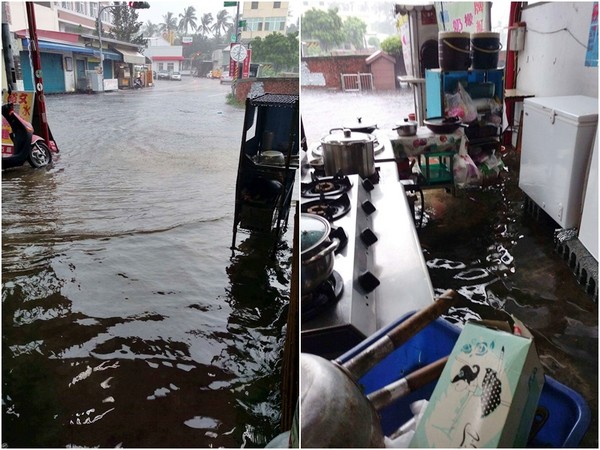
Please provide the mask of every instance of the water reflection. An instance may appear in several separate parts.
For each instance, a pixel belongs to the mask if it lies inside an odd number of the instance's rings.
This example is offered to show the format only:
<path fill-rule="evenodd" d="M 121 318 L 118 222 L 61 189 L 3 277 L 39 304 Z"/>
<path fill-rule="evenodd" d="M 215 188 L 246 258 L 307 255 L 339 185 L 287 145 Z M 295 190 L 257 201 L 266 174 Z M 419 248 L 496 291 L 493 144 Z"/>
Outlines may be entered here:
<path fill-rule="evenodd" d="M 235 408 L 240 426 L 233 432 L 244 447 L 264 447 L 279 431 L 281 397 L 280 386 L 283 349 L 290 291 L 292 252 L 286 238 L 278 247 L 272 259 L 273 240 L 251 236 L 240 244 L 227 270 L 230 280 L 230 285 L 225 300 L 231 308 L 227 328 L 231 337 L 226 348 L 211 361 L 234 375 L 234 380 L 230 388 L 238 394 Z"/>

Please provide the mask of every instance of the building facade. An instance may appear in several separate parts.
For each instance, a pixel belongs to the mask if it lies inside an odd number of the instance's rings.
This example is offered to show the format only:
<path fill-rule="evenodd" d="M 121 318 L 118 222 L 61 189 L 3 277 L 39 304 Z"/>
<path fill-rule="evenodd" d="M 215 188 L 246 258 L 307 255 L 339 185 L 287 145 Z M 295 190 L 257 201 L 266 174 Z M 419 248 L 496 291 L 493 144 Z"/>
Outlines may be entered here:
<path fill-rule="evenodd" d="M 146 59 L 139 51 L 139 46 L 102 37 L 102 51 L 96 29 L 96 19 L 101 12 L 103 30 L 108 31 L 113 19 L 109 9 L 102 9 L 113 2 L 34 2 L 39 47 L 44 76 L 44 90 L 47 94 L 82 91 L 99 91 L 130 87 L 137 74 L 146 73 Z M 25 3 L 21 2 L 2 2 L 2 6 L 11 35 L 18 90 L 34 90 L 31 70 L 29 33 Z M 100 69 L 101 52 L 104 61 Z"/>
<path fill-rule="evenodd" d="M 289 8 L 289 2 L 244 2 L 242 16 L 245 23 L 241 31 L 241 42 L 248 42 L 257 37 L 263 38 L 274 32 L 285 34 L 287 30 L 286 25 Z"/>

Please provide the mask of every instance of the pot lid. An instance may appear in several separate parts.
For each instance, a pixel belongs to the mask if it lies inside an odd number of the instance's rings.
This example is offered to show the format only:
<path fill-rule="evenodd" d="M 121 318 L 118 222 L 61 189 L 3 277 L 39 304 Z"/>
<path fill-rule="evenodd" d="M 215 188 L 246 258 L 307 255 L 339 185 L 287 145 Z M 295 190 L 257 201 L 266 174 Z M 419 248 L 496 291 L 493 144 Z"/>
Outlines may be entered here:
<path fill-rule="evenodd" d="M 331 230 L 331 226 L 327 220 L 315 214 L 303 213 L 301 215 L 301 253 L 309 252 L 319 246 L 324 240 L 328 238 Z"/>
<path fill-rule="evenodd" d="M 350 129 L 346 128 L 335 128 L 330 130 L 330 134 L 322 138 L 321 142 L 325 144 L 348 144 L 359 143 L 374 142 L 375 139 L 373 135 L 365 133 L 351 131 Z"/>
<path fill-rule="evenodd" d="M 347 123 L 345 127 L 346 128 L 353 130 L 357 129 L 356 130 L 360 129 L 371 128 L 375 129 L 377 128 L 377 124 L 369 120 L 366 120 L 362 117 L 357 117 L 355 121 Z"/>

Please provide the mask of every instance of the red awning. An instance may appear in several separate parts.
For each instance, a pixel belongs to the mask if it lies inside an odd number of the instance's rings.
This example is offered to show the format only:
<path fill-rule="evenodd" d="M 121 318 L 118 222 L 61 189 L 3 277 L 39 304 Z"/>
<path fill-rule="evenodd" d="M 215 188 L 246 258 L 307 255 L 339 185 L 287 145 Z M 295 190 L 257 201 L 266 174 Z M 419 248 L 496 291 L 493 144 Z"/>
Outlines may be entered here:
<path fill-rule="evenodd" d="M 154 61 L 181 61 L 185 59 L 183 56 L 153 56 L 150 58 Z"/>

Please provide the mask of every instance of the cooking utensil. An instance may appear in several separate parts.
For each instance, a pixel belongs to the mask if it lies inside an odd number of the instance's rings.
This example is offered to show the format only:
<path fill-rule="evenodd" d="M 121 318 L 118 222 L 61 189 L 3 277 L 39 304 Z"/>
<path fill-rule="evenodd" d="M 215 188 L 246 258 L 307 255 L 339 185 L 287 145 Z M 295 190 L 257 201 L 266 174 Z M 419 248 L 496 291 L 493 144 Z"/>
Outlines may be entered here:
<path fill-rule="evenodd" d="M 409 136 L 413 136 L 417 134 L 418 123 L 415 121 L 409 121 L 408 119 L 404 119 L 404 123 L 396 125 L 393 129 L 397 131 L 398 135 L 402 137 Z"/>
<path fill-rule="evenodd" d="M 457 129 L 461 126 L 461 119 L 458 117 L 435 117 L 424 120 L 423 123 L 432 131 L 437 134 L 444 134 L 451 133 Z"/>
<path fill-rule="evenodd" d="M 349 128 L 352 132 L 365 133 L 369 134 L 374 132 L 378 128 L 376 124 L 365 120 L 361 117 L 357 117 L 356 121 L 348 124 L 344 128 Z"/>
<path fill-rule="evenodd" d="M 390 353 L 404 343 L 433 320 L 453 306 L 458 298 L 458 293 L 448 290 L 432 304 L 413 315 L 343 364 L 338 361 L 329 361 L 315 355 L 301 354 L 301 365 L 302 389 L 301 395 L 302 425 L 301 433 L 303 447 L 384 447 L 384 438 L 376 408 L 362 392 L 357 381 Z M 425 371 L 410 377 L 411 381 L 409 388 L 415 389 L 428 382 L 439 373 L 443 363 L 438 361 Z M 389 400 L 380 401 L 381 393 L 377 395 L 377 404 L 385 406 Z"/>
<path fill-rule="evenodd" d="M 346 128 L 335 128 L 330 130 L 330 134 L 321 140 L 321 145 L 323 149 L 323 154 L 324 166 L 326 175 L 332 176 L 339 173 L 345 175 L 358 174 L 363 178 L 367 178 L 375 174 L 374 155 L 374 143 L 375 139 L 373 135 L 369 134 L 354 132 Z M 333 131 L 342 131 L 336 133 Z"/>
<path fill-rule="evenodd" d="M 266 150 L 261 152 L 260 157 L 260 163 L 264 164 L 277 165 L 283 165 L 285 162 L 285 158 L 282 152 L 270 150 Z"/>
<path fill-rule="evenodd" d="M 301 292 L 303 296 L 311 292 L 328 278 L 332 274 L 335 256 L 334 253 L 340 243 L 339 239 L 330 239 L 331 226 L 327 220 L 315 214 L 301 213 Z"/>

